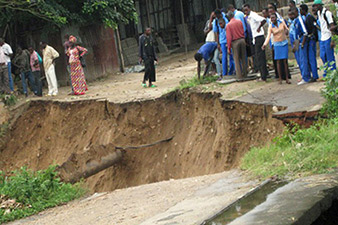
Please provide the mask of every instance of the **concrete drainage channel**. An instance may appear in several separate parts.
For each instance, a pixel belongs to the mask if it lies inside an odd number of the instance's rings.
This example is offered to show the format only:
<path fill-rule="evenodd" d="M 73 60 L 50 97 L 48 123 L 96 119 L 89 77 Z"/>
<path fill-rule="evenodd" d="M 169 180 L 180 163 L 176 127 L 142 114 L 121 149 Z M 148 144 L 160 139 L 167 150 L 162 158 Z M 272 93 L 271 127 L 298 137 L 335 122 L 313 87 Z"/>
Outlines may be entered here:
<path fill-rule="evenodd" d="M 338 220 L 338 172 L 332 174 L 318 175 L 298 179 L 288 184 L 282 183 L 278 184 L 274 183 L 266 182 L 242 198 L 238 200 L 210 219 L 201 224 L 204 225 L 223 225 L 227 224 L 232 225 L 259 225 L 257 224 L 271 225 L 336 225 Z"/>
<path fill-rule="evenodd" d="M 228 206 L 220 212 L 211 218 L 202 223 L 201 225 L 224 225 L 228 224 L 232 221 L 250 211 L 255 207 L 260 204 L 266 201 L 267 195 L 273 192 L 280 187 L 285 186 L 286 182 L 267 180 L 260 185 L 249 192 L 245 195 Z"/>

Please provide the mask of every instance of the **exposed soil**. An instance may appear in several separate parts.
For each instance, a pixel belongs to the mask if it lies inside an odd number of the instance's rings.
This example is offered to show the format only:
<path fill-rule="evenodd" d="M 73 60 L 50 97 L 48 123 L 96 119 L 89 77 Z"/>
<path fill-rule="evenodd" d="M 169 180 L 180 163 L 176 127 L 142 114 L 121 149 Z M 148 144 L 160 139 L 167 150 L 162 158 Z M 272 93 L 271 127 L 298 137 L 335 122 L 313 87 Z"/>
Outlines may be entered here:
<path fill-rule="evenodd" d="M 106 191 L 165 180 L 183 178 L 221 172 L 237 166 L 241 157 L 252 146 L 261 145 L 269 141 L 283 130 L 282 122 L 272 118 L 272 106 L 244 103 L 236 101 L 226 101 L 221 99 L 219 94 L 203 93 L 175 92 L 153 100 L 117 104 L 104 101 L 53 102 L 49 101 L 32 101 L 14 122 L 8 136 L 8 141 L 2 146 L 0 156 L 0 170 L 10 171 L 25 165 L 35 170 L 44 169 L 53 163 L 61 165 L 74 153 L 83 153 L 89 150 L 93 146 L 133 146 L 156 142 L 174 136 L 172 141 L 147 148 L 135 150 L 128 150 L 120 163 L 90 178 L 86 182 L 92 191 Z M 106 150 L 96 153 L 103 156 L 109 153 L 110 148 L 103 148 Z"/>

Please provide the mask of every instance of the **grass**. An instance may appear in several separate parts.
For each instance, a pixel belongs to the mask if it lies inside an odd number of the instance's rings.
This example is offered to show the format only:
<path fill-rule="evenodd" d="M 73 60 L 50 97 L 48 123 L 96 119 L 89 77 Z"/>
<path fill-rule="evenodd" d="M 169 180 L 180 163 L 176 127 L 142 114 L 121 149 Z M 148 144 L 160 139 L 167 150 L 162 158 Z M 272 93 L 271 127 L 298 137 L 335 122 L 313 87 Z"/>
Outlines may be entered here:
<path fill-rule="evenodd" d="M 25 168 L 22 168 L 18 171 L 13 172 L 13 176 L 9 177 L 4 176 L 0 170 L 0 195 L 3 195 L 11 199 L 15 199 L 16 203 L 21 203 L 22 207 L 14 209 L 7 213 L 5 209 L 0 209 L 0 224 L 32 215 L 37 213 L 45 209 L 59 205 L 77 198 L 83 195 L 86 191 L 78 184 L 74 185 L 61 182 L 57 176 L 57 172 L 55 170 L 56 166 L 51 166 L 47 169 L 42 171 L 33 172 Z"/>
<path fill-rule="evenodd" d="M 241 164 L 241 168 L 245 170 L 249 170 L 253 175 L 265 178 L 276 175 L 282 177 L 288 176 L 293 178 L 313 174 L 328 173 L 338 167 L 338 118 L 333 118 L 323 121 L 321 121 L 307 129 L 292 129 L 291 131 L 287 131 L 280 137 L 276 138 L 276 140 L 268 146 L 258 148 L 254 148 L 243 157 Z"/>
<path fill-rule="evenodd" d="M 199 80 L 197 76 L 193 78 L 186 81 L 184 80 L 180 82 L 180 86 L 175 89 L 176 90 L 181 90 L 190 88 L 195 87 L 199 85 L 208 84 L 217 81 L 218 77 L 216 76 L 211 76 L 201 77 Z"/>
<path fill-rule="evenodd" d="M 7 131 L 9 127 L 9 123 L 8 122 L 4 122 L 6 123 L 0 124 L 0 143 L 4 141 L 2 140 L 6 135 Z"/>
<path fill-rule="evenodd" d="M 3 101 L 6 106 L 12 106 L 16 104 L 17 102 L 18 101 L 16 96 L 14 95 L 10 95 L 0 94 L 0 101 Z"/>

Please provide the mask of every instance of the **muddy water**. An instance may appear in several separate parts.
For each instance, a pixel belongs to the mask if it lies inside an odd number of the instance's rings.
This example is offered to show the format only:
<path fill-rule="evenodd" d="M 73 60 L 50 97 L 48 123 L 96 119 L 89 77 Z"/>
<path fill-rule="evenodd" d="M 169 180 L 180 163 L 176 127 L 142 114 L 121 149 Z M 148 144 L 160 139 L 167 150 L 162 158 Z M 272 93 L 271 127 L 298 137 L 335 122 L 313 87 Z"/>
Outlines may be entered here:
<path fill-rule="evenodd" d="M 270 105 L 251 104 L 235 101 L 226 101 L 221 99 L 219 94 L 186 92 L 174 92 L 154 100 L 117 104 L 105 101 L 87 101 L 69 102 L 35 101 L 28 103 L 12 123 L 12 127 L 9 132 L 5 143 L 0 148 L 0 170 L 11 171 L 25 165 L 34 170 L 45 169 L 51 164 L 61 165 L 75 154 L 89 156 L 78 161 L 88 163 L 92 158 L 91 151 L 94 147 L 96 156 L 104 157 L 112 151 L 114 146 L 136 146 L 148 144 L 172 137 L 172 141 L 147 148 L 126 151 L 121 161 L 115 165 L 86 180 L 89 189 L 93 191 L 106 191 L 162 181 L 218 173 L 238 166 L 241 158 L 252 146 L 264 145 L 283 131 L 282 121 L 272 118 L 273 111 Z M 82 165 L 74 165 L 75 168 Z"/>
<path fill-rule="evenodd" d="M 224 225 L 228 224 L 235 219 L 243 215 L 251 210 L 258 205 L 264 202 L 269 194 L 273 192 L 280 187 L 284 186 L 287 182 L 269 182 L 261 187 L 261 188 L 249 195 L 248 196 L 241 199 L 234 204 L 229 207 L 228 207 L 222 212 L 214 218 L 210 220 L 205 222 L 203 225 Z"/>

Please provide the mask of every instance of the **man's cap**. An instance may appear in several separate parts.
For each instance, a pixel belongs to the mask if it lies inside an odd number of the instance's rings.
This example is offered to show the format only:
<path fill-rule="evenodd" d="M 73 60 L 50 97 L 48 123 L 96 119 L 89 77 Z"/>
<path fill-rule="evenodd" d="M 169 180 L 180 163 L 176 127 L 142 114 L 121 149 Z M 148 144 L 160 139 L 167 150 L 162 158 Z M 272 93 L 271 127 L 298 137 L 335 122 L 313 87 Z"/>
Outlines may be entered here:
<path fill-rule="evenodd" d="M 313 4 L 316 5 L 323 5 L 322 0 L 315 0 Z"/>

